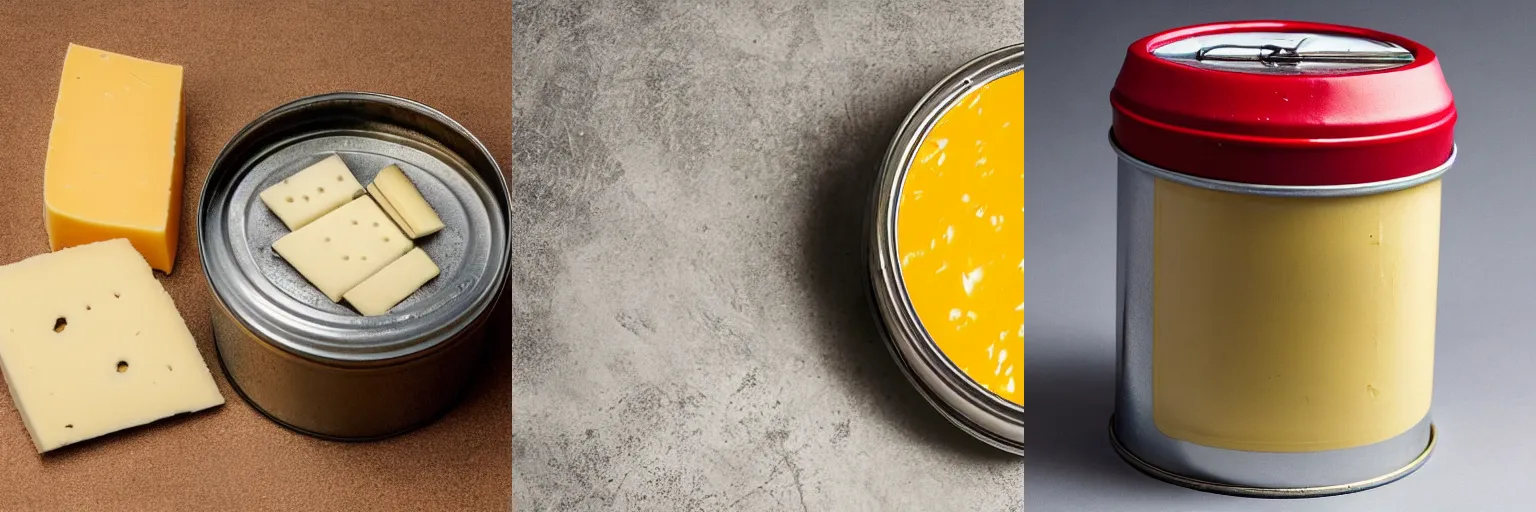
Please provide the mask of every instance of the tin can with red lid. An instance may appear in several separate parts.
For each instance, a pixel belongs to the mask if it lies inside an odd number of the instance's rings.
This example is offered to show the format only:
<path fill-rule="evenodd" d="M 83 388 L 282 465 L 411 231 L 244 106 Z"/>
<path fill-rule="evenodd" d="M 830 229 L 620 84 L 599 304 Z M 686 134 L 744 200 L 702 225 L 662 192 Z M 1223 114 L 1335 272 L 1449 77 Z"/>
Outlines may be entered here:
<path fill-rule="evenodd" d="M 1433 50 L 1403 37 L 1359 28 L 1303 22 L 1256 21 L 1202 25 L 1166 31 L 1132 43 L 1111 96 L 1114 115 L 1110 143 L 1119 156 L 1117 318 L 1119 352 L 1116 407 L 1110 434 L 1120 455 L 1140 470 L 1173 483 L 1218 493 L 1270 497 L 1302 497 L 1346 493 L 1378 486 L 1405 476 L 1425 463 L 1436 441 L 1429 414 L 1432 389 L 1442 175 L 1454 163 L 1456 107 Z"/>

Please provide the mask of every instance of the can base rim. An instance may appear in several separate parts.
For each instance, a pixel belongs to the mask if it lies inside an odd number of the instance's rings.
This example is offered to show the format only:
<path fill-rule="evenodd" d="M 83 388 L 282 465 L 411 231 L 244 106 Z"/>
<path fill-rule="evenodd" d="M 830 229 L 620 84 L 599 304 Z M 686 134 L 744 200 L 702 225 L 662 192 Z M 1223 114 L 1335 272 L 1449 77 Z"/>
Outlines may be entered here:
<path fill-rule="evenodd" d="M 277 417 L 267 411 L 247 395 L 236 380 L 231 375 L 225 363 L 222 352 L 215 343 L 216 358 L 227 382 L 244 403 L 268 420 L 290 431 L 310 437 L 326 441 L 346 443 L 369 443 L 407 435 L 437 422 L 454 410 L 464 401 L 472 385 L 466 386 L 441 409 L 426 417 L 422 421 L 394 431 L 374 436 L 354 437 L 330 435 L 299 427 Z"/>
<path fill-rule="evenodd" d="M 1424 465 L 1430 457 L 1437 443 L 1437 431 L 1434 423 L 1430 424 L 1428 441 L 1422 452 L 1406 465 L 1391 472 L 1374 478 L 1351 483 L 1322 486 L 1283 488 L 1264 488 L 1221 483 L 1180 475 L 1160 468 L 1138 457 L 1123 444 L 1116 432 L 1115 423 L 1112 416 L 1108 431 L 1111 444 L 1120 458 L 1142 473 L 1164 482 L 1199 491 L 1239 497 L 1275 499 L 1292 499 L 1326 497 L 1353 493 L 1373 489 L 1394 482 L 1411 474 Z"/>

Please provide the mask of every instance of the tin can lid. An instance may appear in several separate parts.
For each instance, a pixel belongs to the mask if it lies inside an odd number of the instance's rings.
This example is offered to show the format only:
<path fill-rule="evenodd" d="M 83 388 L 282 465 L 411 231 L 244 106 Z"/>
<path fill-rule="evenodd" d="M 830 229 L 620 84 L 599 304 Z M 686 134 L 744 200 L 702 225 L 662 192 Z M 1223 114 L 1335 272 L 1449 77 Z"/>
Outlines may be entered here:
<path fill-rule="evenodd" d="M 197 235 L 201 261 L 215 301 L 247 334 L 288 353 L 332 366 L 401 364 L 459 339 L 486 321 L 510 272 L 510 198 L 504 176 L 490 153 L 469 131 L 442 112 L 408 99 L 376 93 L 336 92 L 301 98 L 268 111 L 238 132 L 217 156 L 206 178 L 198 209 Z M 441 269 L 435 277 L 383 316 L 363 316 L 329 299 L 271 249 L 271 244 L 290 231 L 259 200 L 261 190 L 329 155 L 341 156 L 361 183 L 367 183 L 387 164 L 402 168 L 447 226 L 441 232 L 414 240 Z"/>
<path fill-rule="evenodd" d="M 1351 185 L 1397 179 L 1428 171 L 1442 165 L 1453 153 L 1456 110 L 1434 51 L 1407 38 L 1355 27 L 1291 21 L 1250 21 L 1209 24 L 1170 30 L 1138 40 L 1130 46 L 1111 95 L 1115 142 L 1138 159 L 1173 171 L 1217 180 L 1270 185 L 1303 186 Z"/>

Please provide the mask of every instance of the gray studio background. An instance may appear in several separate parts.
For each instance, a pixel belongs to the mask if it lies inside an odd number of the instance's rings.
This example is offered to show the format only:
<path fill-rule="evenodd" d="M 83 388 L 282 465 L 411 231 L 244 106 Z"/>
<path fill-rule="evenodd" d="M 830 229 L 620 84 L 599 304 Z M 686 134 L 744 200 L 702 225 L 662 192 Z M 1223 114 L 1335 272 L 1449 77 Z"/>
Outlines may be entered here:
<path fill-rule="evenodd" d="M 1536 70 L 1529 64 L 1536 3 L 1504 2 L 1231 1 L 1137 2 L 1034 0 L 1028 6 L 1028 260 L 1027 389 L 1029 405 L 1027 503 L 1028 511 L 1359 511 L 1533 510 L 1531 490 L 1536 487 L 1536 338 L 1530 334 L 1536 318 L 1536 240 L 1536 181 L 1529 175 L 1536 150 Z M 1110 122 L 1108 96 L 1127 45 L 1143 36 L 1182 25 L 1242 19 L 1291 19 L 1356 25 L 1401 34 L 1436 50 L 1461 112 L 1456 134 L 1461 150 L 1456 167 L 1445 177 L 1434 414 L 1441 436 L 1435 455 L 1418 473 L 1382 488 L 1348 496 L 1294 501 L 1262 501 L 1197 493 L 1145 477 L 1121 462 L 1107 443 L 1105 430 L 1112 405 L 1114 343 L 1115 158 L 1105 141 Z"/>
<path fill-rule="evenodd" d="M 513 233 L 514 239 L 513 497 L 518 511 L 1022 511 L 1023 461 L 976 442 L 941 418 L 904 379 L 879 338 L 867 304 L 859 236 L 877 165 L 901 120 L 925 91 L 976 55 L 1023 40 L 1022 0 L 904 1 L 519 1 L 514 3 Z"/>

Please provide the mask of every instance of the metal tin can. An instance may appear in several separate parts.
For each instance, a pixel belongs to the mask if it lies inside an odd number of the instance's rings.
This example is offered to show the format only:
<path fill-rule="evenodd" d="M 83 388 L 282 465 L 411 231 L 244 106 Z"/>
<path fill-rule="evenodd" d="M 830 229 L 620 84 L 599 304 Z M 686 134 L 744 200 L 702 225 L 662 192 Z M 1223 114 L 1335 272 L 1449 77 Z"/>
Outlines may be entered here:
<path fill-rule="evenodd" d="M 1110 142 L 1119 156 L 1117 313 L 1118 359 L 1117 398 L 1110 434 L 1119 455 L 1145 473 L 1180 485 L 1217 493 L 1266 497 L 1303 497 L 1346 493 L 1379 486 L 1407 475 L 1426 461 L 1436 440 L 1430 420 L 1442 175 L 1453 163 L 1456 108 L 1433 51 L 1403 37 L 1357 28 L 1309 23 L 1264 21 L 1206 25 L 1170 30 L 1132 44 L 1111 97 L 1115 117 Z"/>
<path fill-rule="evenodd" d="M 210 309 L 219 359 L 234 388 L 252 406 L 277 423 L 306 434 L 335 440 L 366 440 L 392 436 L 425 425 L 450 409 L 470 381 L 482 355 L 484 328 L 510 271 L 510 195 L 495 158 L 466 129 L 439 111 L 410 100 L 374 93 L 333 93 L 299 99 L 268 112 L 245 127 L 222 149 L 206 181 L 198 211 L 198 237 L 203 267 L 215 300 Z M 332 153 L 340 155 L 361 182 L 368 183 L 382 167 L 398 163 L 445 222 L 443 231 L 416 241 L 440 267 L 440 274 L 385 315 L 366 317 L 328 299 L 271 250 L 271 243 L 288 231 L 260 202 L 257 195 L 266 187 Z"/>
<path fill-rule="evenodd" d="M 931 90 L 909 114 L 889 148 L 881 170 L 867 232 L 872 297 L 882 330 L 898 366 L 931 405 L 964 431 L 994 447 L 1016 454 L 1023 454 L 1023 244 L 1024 46 L 1019 44 L 992 51 L 964 65 Z M 945 300 L 976 301 L 972 306 L 952 307 Z M 935 188 L 925 191 L 913 187 L 925 179 Z M 925 170 L 954 169 L 949 177 Z M 988 114 L 988 102 L 998 105 Z"/>

